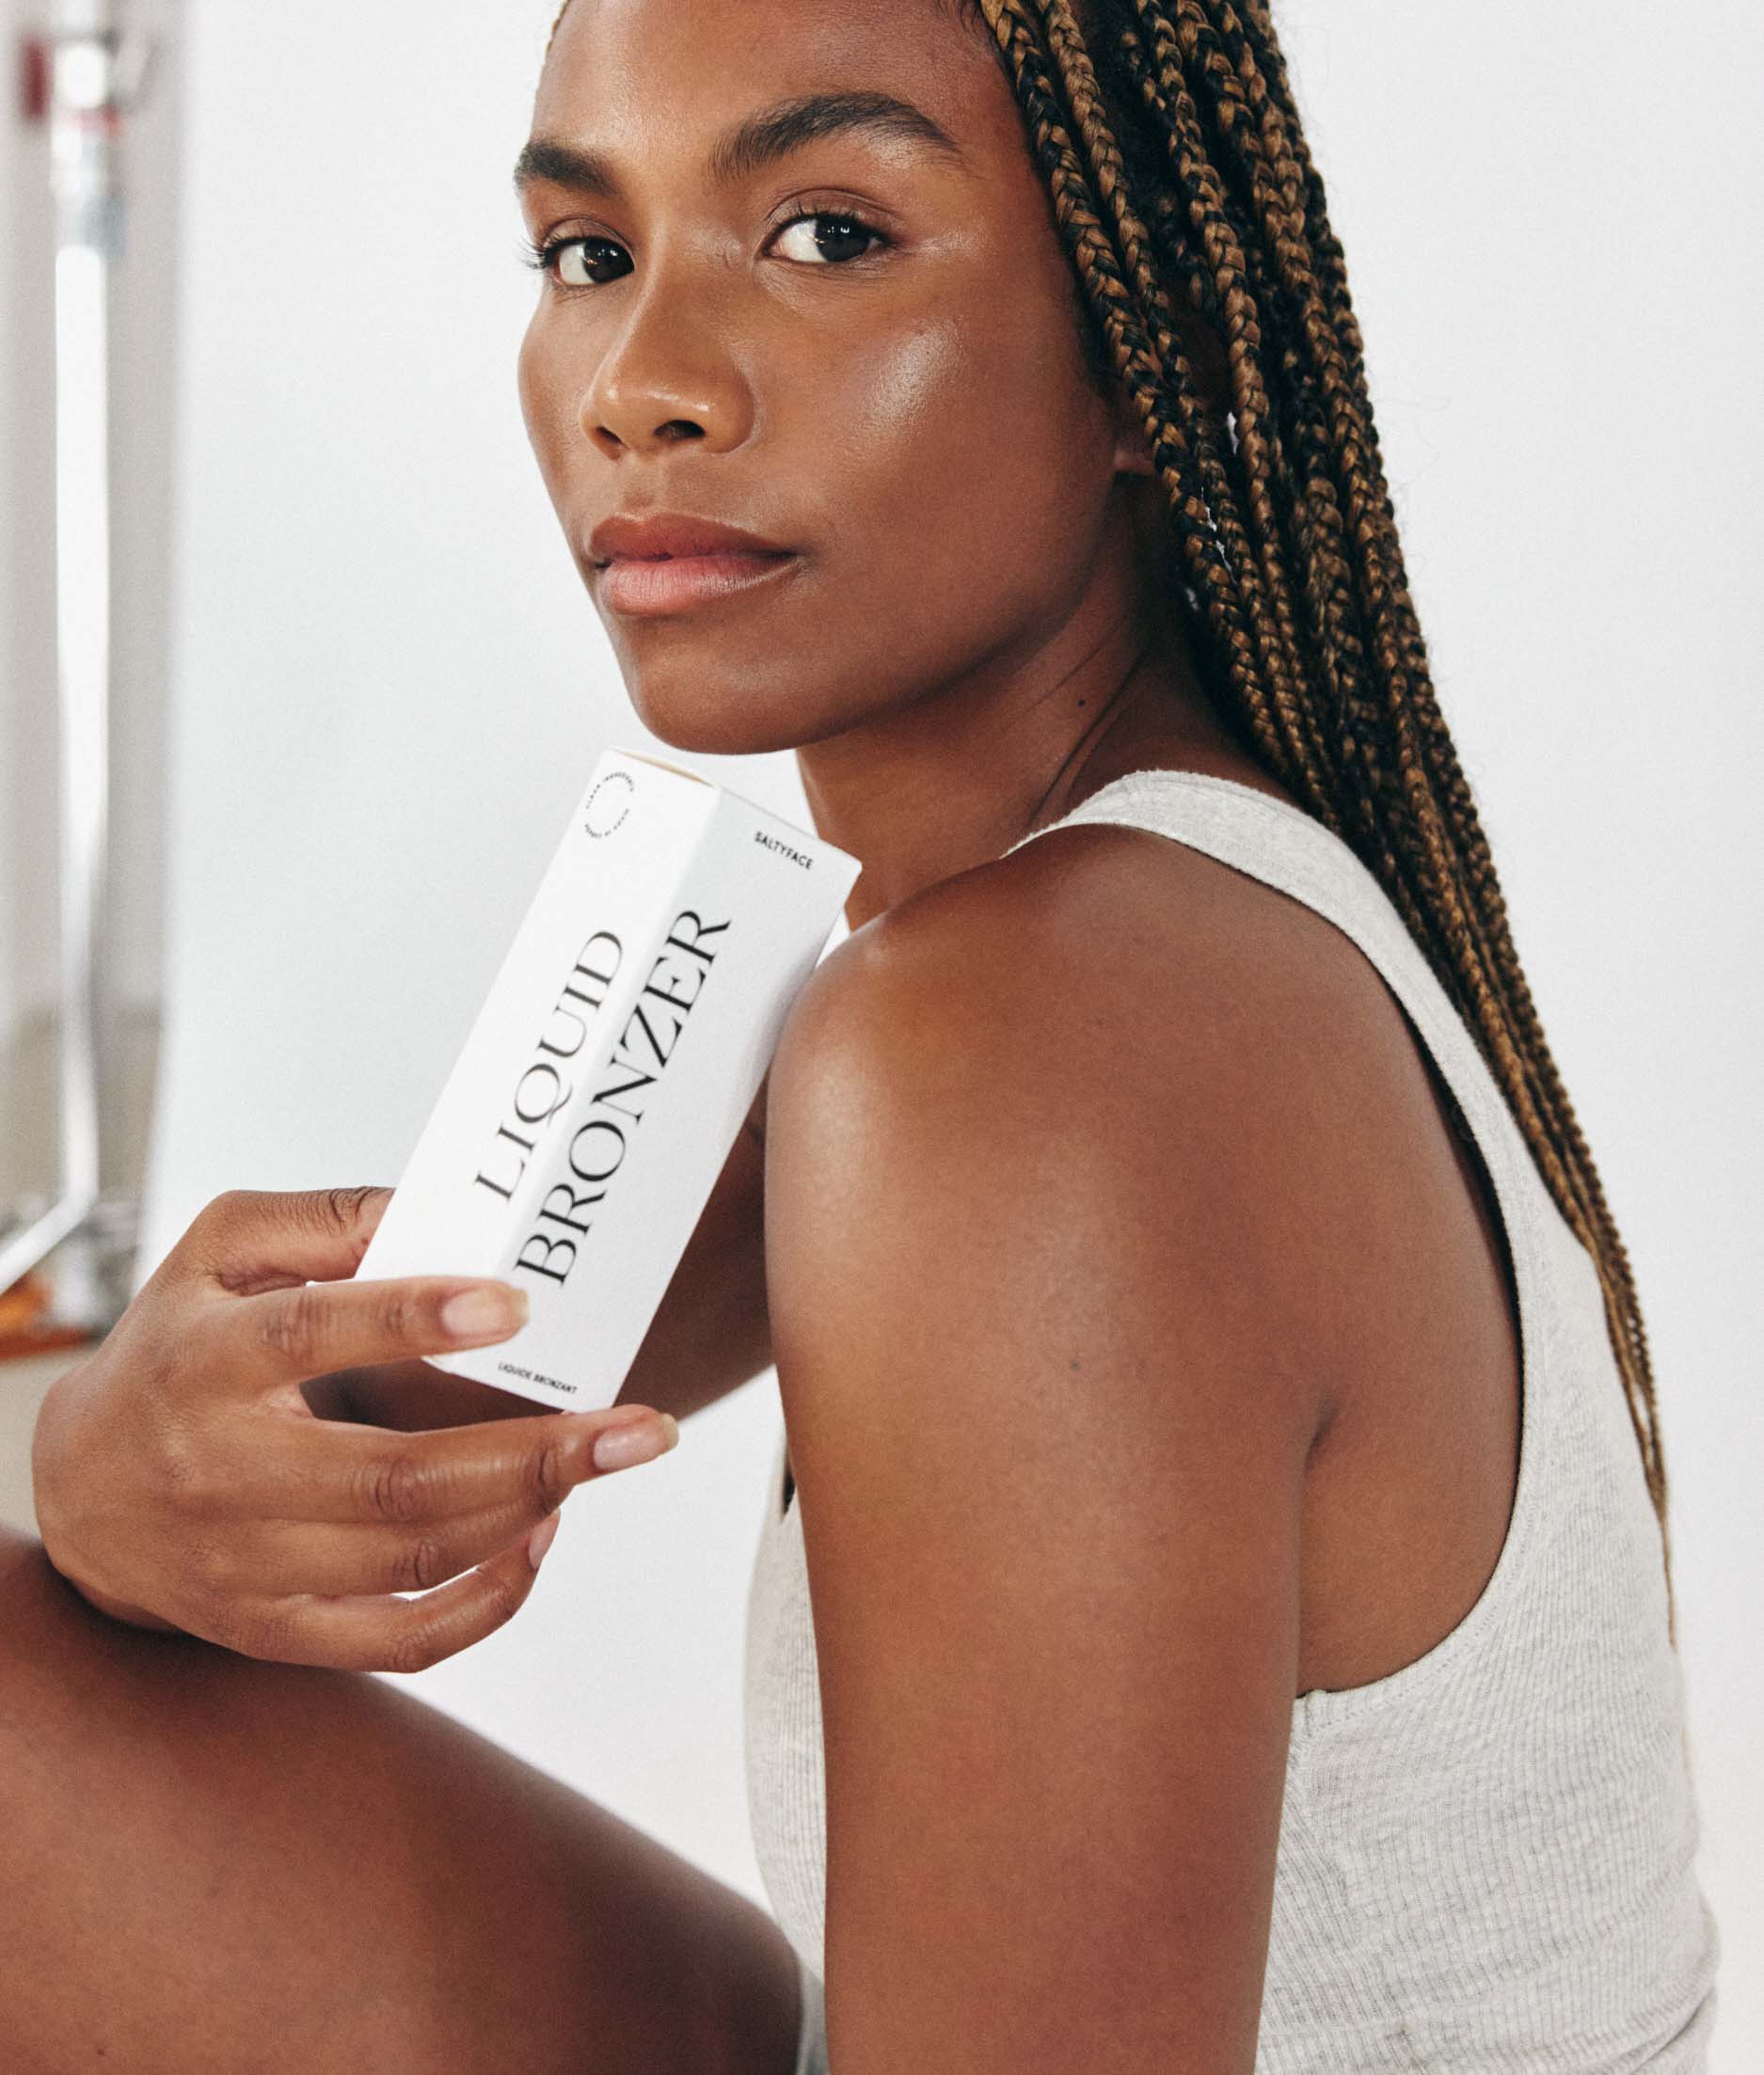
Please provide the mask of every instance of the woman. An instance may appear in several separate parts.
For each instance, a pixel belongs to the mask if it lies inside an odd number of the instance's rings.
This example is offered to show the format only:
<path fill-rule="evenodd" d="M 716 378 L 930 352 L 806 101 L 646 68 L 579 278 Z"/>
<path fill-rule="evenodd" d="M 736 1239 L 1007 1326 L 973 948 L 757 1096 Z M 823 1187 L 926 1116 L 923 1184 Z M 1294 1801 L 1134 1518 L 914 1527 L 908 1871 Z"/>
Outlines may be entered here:
<path fill-rule="evenodd" d="M 1628 1262 L 1533 1008 L 1406 592 L 1341 261 L 1263 8 L 1153 0 L 570 0 L 554 31 L 516 178 L 541 289 L 519 374 L 539 467 L 645 723 L 682 752 L 795 751 L 819 832 L 864 859 L 844 942 L 813 974 L 616 1413 L 555 1416 L 429 1370 L 451 1282 L 304 1289 L 351 1272 L 387 1192 L 220 1197 L 43 1411 L 36 1453 L 41 1540 L 7 1551 L 8 1873 L 39 1905 L 0 1967 L 16 2065 L 662 2070 L 1703 2068 L 1715 2003 L 1716 1933 L 1695 1885 L 1652 1376 Z M 750 1781 L 772 1918 L 601 1811 L 360 1671 L 431 1664 L 508 1619 L 602 1431 L 684 1417 L 776 1362 L 787 1429 L 749 1607 Z"/>

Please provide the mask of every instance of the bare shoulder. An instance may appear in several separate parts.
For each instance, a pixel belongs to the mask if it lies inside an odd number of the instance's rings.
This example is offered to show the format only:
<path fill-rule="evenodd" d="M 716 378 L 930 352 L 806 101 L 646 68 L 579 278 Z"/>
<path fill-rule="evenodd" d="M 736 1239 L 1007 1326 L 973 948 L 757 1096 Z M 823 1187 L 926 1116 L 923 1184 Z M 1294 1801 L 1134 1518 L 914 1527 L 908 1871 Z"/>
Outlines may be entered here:
<path fill-rule="evenodd" d="M 1266 1033 L 1266 1049 L 1310 1054 L 1321 1025 L 1337 1040 L 1373 1047 L 1391 1030 L 1391 1001 L 1376 972 L 1350 940 L 1316 911 L 1249 874 L 1152 831 L 1096 822 L 1054 831 L 1009 855 L 933 886 L 869 922 L 822 960 L 792 1009 L 825 1035 L 839 1009 L 856 1024 L 876 1018 L 870 1037 L 880 1043 L 901 1027 L 894 1011 L 930 1010 L 954 980 L 967 1008 L 1019 1011 L 1025 997 L 1037 1006 L 1036 1026 L 1051 1042 L 1065 1029 L 1090 1024 L 1099 999 L 1138 1005 L 1130 1030 L 1197 1036 L 1208 1029 L 1230 1030 L 1279 1005 L 1302 1013 L 1304 1024 Z"/>
<path fill-rule="evenodd" d="M 1014 1333 L 1057 1332 L 1070 1341 L 1068 1377 L 1088 1364 L 1140 1372 L 1173 1350 L 1207 1345 L 1241 1418 L 1262 1389 L 1257 1417 L 1314 1439 L 1354 1386 L 1365 1349 L 1355 1326 L 1381 1273 L 1366 1249 L 1373 1192 L 1390 1193 L 1393 1140 L 1419 1122 L 1425 1087 L 1392 999 L 1356 945 L 1311 908 L 1188 847 L 1132 827 L 1081 824 L 931 889 L 870 922 L 824 958 L 792 1006 L 770 1069 L 765 1218 L 768 1302 L 796 1470 L 816 1376 L 860 1335 L 870 1349 L 889 1344 L 904 1309 L 929 1331 L 952 1331 L 934 1305 L 962 1307 L 981 1272 Z"/>
<path fill-rule="evenodd" d="M 946 1175 L 1012 1172 L 1062 1212 L 1065 1243 L 1078 1251 L 1131 1232 L 1144 1250 L 1145 1271 L 1167 1283 L 1175 1259 L 1215 1292 L 1248 1286 L 1269 1332 L 1319 1344 L 1317 1300 L 1356 1242 L 1355 1177 L 1388 1164 L 1401 1132 L 1427 1124 L 1425 1079 L 1397 1005 L 1359 946 L 1310 906 L 1194 848 L 1135 827 L 1093 823 L 1060 830 L 911 899 L 861 928 L 824 959 L 792 1006 L 771 1071 L 768 1243 L 787 1237 L 792 1176 L 818 1188 L 839 1170 L 896 1174 L 903 1190 Z M 929 1193 L 916 1198 L 915 1217 L 937 1218 L 941 1203 Z M 1311 1372 L 1322 1404 L 1333 1381 L 1321 1367 Z M 1088 1213 L 1100 1227 L 1087 1233 L 1071 1221 Z"/>

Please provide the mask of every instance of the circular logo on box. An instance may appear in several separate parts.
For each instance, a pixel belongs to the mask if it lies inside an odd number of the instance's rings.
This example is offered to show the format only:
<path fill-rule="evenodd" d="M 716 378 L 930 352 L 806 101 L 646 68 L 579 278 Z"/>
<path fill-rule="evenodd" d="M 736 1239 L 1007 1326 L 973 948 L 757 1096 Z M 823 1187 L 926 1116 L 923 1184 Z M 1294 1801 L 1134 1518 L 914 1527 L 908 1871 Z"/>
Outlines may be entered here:
<path fill-rule="evenodd" d="M 593 837 L 604 837 L 615 832 L 628 815 L 635 787 L 629 772 L 612 771 L 597 781 L 591 790 L 584 807 L 584 831 Z"/>

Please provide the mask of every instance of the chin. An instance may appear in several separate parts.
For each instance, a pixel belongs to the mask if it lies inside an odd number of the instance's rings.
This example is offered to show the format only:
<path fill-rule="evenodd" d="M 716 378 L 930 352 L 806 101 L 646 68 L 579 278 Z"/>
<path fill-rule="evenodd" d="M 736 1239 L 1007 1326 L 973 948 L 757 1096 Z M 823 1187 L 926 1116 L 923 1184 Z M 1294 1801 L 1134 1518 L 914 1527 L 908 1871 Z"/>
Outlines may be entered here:
<path fill-rule="evenodd" d="M 628 670 L 625 673 L 626 689 L 635 716 L 657 740 L 683 753 L 726 756 L 755 755 L 798 748 L 837 729 L 828 726 L 825 712 L 807 697 L 794 697 L 775 673 L 753 682 L 748 669 L 721 673 L 712 665 L 681 683 L 674 672 Z"/>

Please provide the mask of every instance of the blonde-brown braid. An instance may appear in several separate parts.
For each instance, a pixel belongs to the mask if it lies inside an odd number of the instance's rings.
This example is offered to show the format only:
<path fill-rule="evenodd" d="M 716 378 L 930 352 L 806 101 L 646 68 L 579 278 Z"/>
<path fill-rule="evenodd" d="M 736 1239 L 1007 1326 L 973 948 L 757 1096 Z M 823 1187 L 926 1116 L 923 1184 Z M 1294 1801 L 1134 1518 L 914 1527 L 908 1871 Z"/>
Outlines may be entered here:
<path fill-rule="evenodd" d="M 1224 518 L 1218 529 L 1227 552 L 1256 573 L 1244 587 L 1255 626 L 1266 635 L 1261 657 L 1272 689 L 1272 704 L 1294 761 L 1313 775 L 1310 794 L 1319 813 L 1326 813 L 1337 789 L 1323 772 L 1329 754 L 1309 703 L 1300 698 L 1301 677 L 1290 587 L 1275 547 L 1264 486 L 1252 467 L 1249 478 L 1251 519 L 1258 540 L 1252 552 L 1241 511 L 1243 495 L 1225 468 L 1216 434 L 1204 427 L 1202 451 L 1203 480 Z M 1189 373 L 1179 344 L 1168 326 L 1170 299 L 1157 274 L 1149 230 L 1132 205 L 1124 166 L 1104 119 L 1101 93 L 1076 21 L 1066 0 L 1050 0 L 1046 12 L 1050 45 L 1057 61 L 1077 131 L 1089 150 L 1093 174 L 1115 228 L 1115 241 L 1137 297 L 1136 313 L 1151 331 L 1171 387 L 1186 386 Z M 1255 315 L 1252 300 L 1229 279 L 1221 287 L 1235 385 L 1266 405 L 1254 375 Z M 1248 403 L 1238 417 L 1240 445 L 1252 455 L 1265 436 L 1266 411 Z M 1187 426 L 1200 426 L 1198 404 L 1187 413 Z M 1082 196 L 1072 198 L 1073 215 L 1085 208 Z"/>
<path fill-rule="evenodd" d="M 1423 735 L 1430 789 L 1440 798 L 1454 829 L 1466 837 L 1460 873 L 1474 895 L 1466 918 L 1476 929 L 1478 956 L 1505 992 L 1502 1022 L 1491 1029 L 1491 1039 L 1507 1053 L 1509 1095 L 1537 1150 L 1557 1195 L 1591 1214 L 1570 1219 L 1590 1251 L 1601 1225 L 1607 1236 L 1604 1282 L 1609 1323 L 1619 1341 L 1628 1340 L 1643 1402 L 1653 1411 L 1652 1383 L 1628 1254 L 1612 1222 L 1604 1193 L 1548 1047 L 1542 1043 L 1534 1005 L 1519 967 L 1487 845 L 1470 804 L 1469 787 L 1428 685 L 1422 700 L 1409 692 L 1398 711 L 1414 713 L 1416 728 Z M 1250 37 L 1230 5 L 1221 5 L 1216 48 L 1206 55 L 1207 70 L 1226 95 L 1261 103 L 1263 133 L 1271 152 L 1290 160 L 1293 171 L 1280 184 L 1287 201 L 1316 188 L 1290 148 L 1289 135 L 1253 61 L 1244 62 Z M 1663 1481 L 1656 1419 L 1642 1424 L 1632 1391 L 1629 1410 L 1664 1531 Z M 1396 595 L 1402 599 L 1397 632 L 1406 676 L 1423 661 L 1411 600 L 1399 574 Z M 1393 515 L 1380 476 L 1375 483 L 1392 558 L 1400 562 Z M 1370 423 L 1370 405 L 1361 416 L 1352 396 L 1346 400 L 1350 433 Z M 1261 24 L 1263 47 L 1272 48 L 1271 24 Z M 1203 12 L 1193 0 L 1183 0 L 1190 16 Z M 1197 23 L 1197 39 L 1203 44 L 1211 30 Z M 1539 1126 L 1538 1112 L 1549 1115 L 1549 1128 Z M 1371 477 L 1363 451 L 1357 463 Z"/>
<path fill-rule="evenodd" d="M 1208 645 L 1230 658 L 1216 691 L 1240 706 L 1252 748 L 1375 871 L 1478 1042 L 1554 1199 L 1598 1270 L 1612 1344 L 1661 1532 L 1670 1636 L 1677 1641 L 1665 1473 L 1650 1361 L 1629 1262 L 1545 1037 L 1519 962 L 1486 834 L 1435 693 L 1382 464 L 1342 249 L 1328 227 L 1323 184 L 1310 157 L 1266 4 L 1236 0 L 966 0 L 992 33 L 1075 271 L 1169 488 L 1198 482 L 1208 509 L 1196 514 L 1193 490 L 1169 497 L 1170 525 L 1198 566 L 1190 535 L 1233 562 L 1234 584 L 1196 584 L 1194 609 L 1216 619 Z M 1166 319 L 1182 285 L 1185 303 L 1208 315 L 1227 342 L 1238 441 L 1232 456 L 1210 445 Z M 1218 618 L 1229 599 L 1248 627 Z"/>

